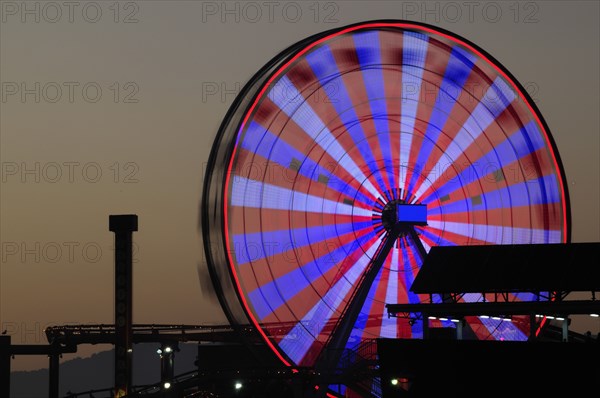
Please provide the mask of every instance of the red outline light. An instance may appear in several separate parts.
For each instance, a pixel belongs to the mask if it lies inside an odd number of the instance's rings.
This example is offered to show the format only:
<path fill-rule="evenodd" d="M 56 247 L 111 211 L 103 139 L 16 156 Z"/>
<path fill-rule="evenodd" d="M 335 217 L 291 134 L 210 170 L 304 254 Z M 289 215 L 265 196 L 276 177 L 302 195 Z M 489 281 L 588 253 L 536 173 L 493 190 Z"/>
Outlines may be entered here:
<path fill-rule="evenodd" d="M 249 118 L 262 98 L 265 92 L 276 78 L 295 61 L 310 50 L 323 42 L 340 35 L 358 30 L 383 27 L 407 29 L 422 31 L 445 38 L 468 49 L 482 59 L 507 81 L 525 103 L 543 132 L 544 138 L 553 160 L 556 170 L 560 174 L 558 178 L 562 196 L 563 218 L 563 241 L 567 244 L 568 234 L 568 225 L 566 203 L 566 193 L 559 164 L 549 135 L 544 125 L 526 97 L 511 78 L 495 63 L 471 45 L 454 36 L 441 32 L 429 27 L 413 23 L 374 22 L 352 26 L 335 32 L 311 43 L 275 71 L 263 86 L 244 118 L 237 133 L 236 143 Z M 227 209 L 228 203 L 224 200 L 223 204 L 224 210 L 224 224 L 225 246 L 230 268 L 234 277 L 235 285 L 247 314 L 269 347 L 286 366 L 293 366 L 282 355 L 280 350 L 276 348 L 259 324 L 249 307 L 241 287 L 232 257 L 228 227 L 228 214 Z M 227 170 L 224 187 L 224 193 L 228 193 L 230 177 L 237 146 L 234 146 Z M 537 337 L 546 320 L 544 317 L 536 333 Z"/>

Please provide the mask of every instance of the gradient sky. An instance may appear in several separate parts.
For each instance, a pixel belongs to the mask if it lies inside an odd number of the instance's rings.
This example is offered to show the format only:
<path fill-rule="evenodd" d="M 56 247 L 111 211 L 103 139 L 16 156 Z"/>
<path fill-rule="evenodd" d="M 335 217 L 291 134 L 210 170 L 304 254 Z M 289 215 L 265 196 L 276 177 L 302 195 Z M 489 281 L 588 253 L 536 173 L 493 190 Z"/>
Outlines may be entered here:
<path fill-rule="evenodd" d="M 474 2 L 471 10 L 461 2 L 380 2 L 358 1 L 273 3 L 271 11 L 263 2 L 226 2 L 196 2 L 192 1 L 76 2 L 71 10 L 57 2 L 51 7 L 42 2 L 27 2 L 28 14 L 20 2 L 1 1 L 0 54 L 0 80 L 3 86 L 0 107 L 1 205 L 0 330 L 9 329 L 15 343 L 46 343 L 42 330 L 48 324 L 83 323 L 113 323 L 113 234 L 108 231 L 108 214 L 138 213 L 140 231 L 135 233 L 134 323 L 225 323 L 220 307 L 201 290 L 196 266 L 203 261 L 198 219 L 203 173 L 219 125 L 236 93 L 261 66 L 290 44 L 321 31 L 365 20 L 389 18 L 422 21 L 453 31 L 485 49 L 503 64 L 531 93 L 551 129 L 565 167 L 571 199 L 574 242 L 600 241 L 600 7 L 598 1 Z M 47 358 L 16 358 L 13 370 L 47 367 Z M 578 320 L 573 325 L 580 330 L 600 331 L 600 321 Z M 98 348 L 80 348 L 80 356 Z"/>

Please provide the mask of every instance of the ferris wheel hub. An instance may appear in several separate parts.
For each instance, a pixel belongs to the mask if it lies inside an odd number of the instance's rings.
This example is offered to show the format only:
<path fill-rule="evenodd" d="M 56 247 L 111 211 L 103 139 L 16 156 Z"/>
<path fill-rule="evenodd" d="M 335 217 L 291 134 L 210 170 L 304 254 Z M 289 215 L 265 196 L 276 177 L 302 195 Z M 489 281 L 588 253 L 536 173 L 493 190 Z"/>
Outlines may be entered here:
<path fill-rule="evenodd" d="M 415 226 L 427 226 L 427 206 L 424 204 L 413 204 L 407 203 L 402 199 L 391 199 L 381 208 L 379 203 L 374 209 L 374 219 L 376 224 L 381 223 L 381 226 L 388 232 L 392 230 L 395 226 L 399 224 L 406 227 Z"/>
<path fill-rule="evenodd" d="M 397 199 L 388 202 L 384 207 L 381 216 L 382 224 L 384 228 L 388 231 L 390 231 L 398 221 L 398 214 L 397 207 L 398 209 L 398 204 L 404 201 Z"/>

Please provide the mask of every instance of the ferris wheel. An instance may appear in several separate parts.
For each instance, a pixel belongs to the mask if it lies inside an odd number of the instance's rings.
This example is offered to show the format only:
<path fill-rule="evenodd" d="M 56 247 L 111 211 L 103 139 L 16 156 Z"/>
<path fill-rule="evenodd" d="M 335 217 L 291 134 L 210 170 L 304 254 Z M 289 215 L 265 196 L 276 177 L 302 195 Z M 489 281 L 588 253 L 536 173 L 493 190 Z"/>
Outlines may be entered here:
<path fill-rule="evenodd" d="M 222 124 L 211 154 L 205 184 L 202 213 L 206 255 L 223 306 L 231 322 L 255 325 L 270 348 L 288 366 L 316 366 L 328 347 L 351 348 L 364 340 L 381 337 L 421 338 L 422 324 L 386 316 L 385 303 L 420 303 L 430 298 L 413 294 L 409 289 L 430 247 L 438 245 L 463 245 L 561 243 L 570 240 L 570 222 L 564 172 L 550 132 L 533 101 L 512 75 L 487 53 L 463 38 L 427 25 L 401 21 L 373 21 L 340 28 L 307 38 L 280 53 L 253 77 L 236 100 Z M 471 317 L 465 321 L 479 339 L 527 339 L 527 333 L 519 323 Z M 511 295 L 512 300 L 528 299 L 528 293 Z M 476 301 L 482 297 L 467 294 L 461 300 Z M 434 320 L 439 326 L 453 327 L 450 321 Z"/>

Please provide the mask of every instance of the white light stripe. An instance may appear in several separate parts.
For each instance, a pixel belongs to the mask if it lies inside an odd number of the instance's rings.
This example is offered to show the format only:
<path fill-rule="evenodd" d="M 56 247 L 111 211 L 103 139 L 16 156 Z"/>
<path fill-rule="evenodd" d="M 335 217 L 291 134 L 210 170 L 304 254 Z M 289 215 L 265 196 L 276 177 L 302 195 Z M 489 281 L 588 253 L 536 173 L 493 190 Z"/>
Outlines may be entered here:
<path fill-rule="evenodd" d="M 420 239 L 422 244 L 426 252 L 429 252 L 431 248 L 431 246 L 425 242 L 421 237 Z"/>
<path fill-rule="evenodd" d="M 372 211 L 358 207 L 354 207 L 350 205 L 295 191 L 269 184 L 236 176 L 233 180 L 232 184 L 231 205 L 234 206 L 256 208 L 272 209 L 333 214 L 365 216 L 372 216 Z"/>

